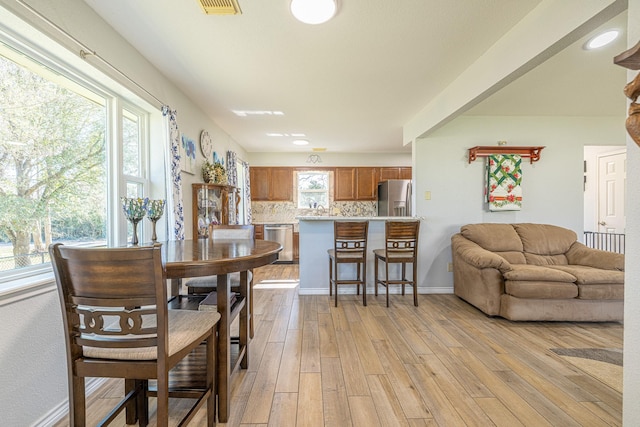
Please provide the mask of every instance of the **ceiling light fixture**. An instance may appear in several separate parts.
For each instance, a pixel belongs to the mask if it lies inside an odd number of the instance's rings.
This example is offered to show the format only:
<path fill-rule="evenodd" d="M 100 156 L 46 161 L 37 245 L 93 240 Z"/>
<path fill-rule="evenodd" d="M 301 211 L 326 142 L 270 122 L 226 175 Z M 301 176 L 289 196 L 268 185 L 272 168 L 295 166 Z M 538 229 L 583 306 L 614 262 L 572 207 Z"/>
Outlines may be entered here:
<path fill-rule="evenodd" d="M 302 146 L 310 144 L 308 140 L 297 139 L 299 140 L 294 140 L 292 143 L 295 145 Z"/>
<path fill-rule="evenodd" d="M 585 49 L 590 50 L 599 48 L 609 44 L 615 40 L 621 32 L 616 29 L 610 29 L 591 38 L 587 42 L 584 46 Z"/>
<path fill-rule="evenodd" d="M 335 15 L 337 9 L 336 0 L 292 0 L 290 6 L 291 12 L 295 18 L 304 23 L 313 25 L 325 23 Z"/>

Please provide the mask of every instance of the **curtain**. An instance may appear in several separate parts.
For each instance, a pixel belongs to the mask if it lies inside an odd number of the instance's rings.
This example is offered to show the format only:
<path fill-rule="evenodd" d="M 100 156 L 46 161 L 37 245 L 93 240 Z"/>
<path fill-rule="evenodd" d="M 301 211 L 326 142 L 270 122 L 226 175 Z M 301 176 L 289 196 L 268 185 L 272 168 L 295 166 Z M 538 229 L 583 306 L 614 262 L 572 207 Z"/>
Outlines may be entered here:
<path fill-rule="evenodd" d="M 167 117 L 167 132 L 168 138 L 167 145 L 168 147 L 165 168 L 165 176 L 170 176 L 171 178 L 167 180 L 167 222 L 170 228 L 173 223 L 173 233 L 167 232 L 168 240 L 184 240 L 184 215 L 182 191 L 182 185 L 180 161 L 180 148 L 181 141 L 177 123 L 176 114 L 176 110 L 170 110 L 168 106 L 163 106 L 162 109 L 163 116 Z"/>
<path fill-rule="evenodd" d="M 244 172 L 245 182 L 245 199 L 246 219 L 248 224 L 252 223 L 251 195 L 250 186 L 250 172 L 249 163 L 243 161 L 242 164 Z"/>

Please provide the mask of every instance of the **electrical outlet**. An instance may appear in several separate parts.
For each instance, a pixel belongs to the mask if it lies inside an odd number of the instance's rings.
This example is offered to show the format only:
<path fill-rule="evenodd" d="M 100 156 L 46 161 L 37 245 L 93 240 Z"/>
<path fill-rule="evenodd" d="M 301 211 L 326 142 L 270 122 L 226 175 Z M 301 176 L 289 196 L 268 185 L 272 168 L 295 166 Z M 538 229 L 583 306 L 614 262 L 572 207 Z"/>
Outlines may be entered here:
<path fill-rule="evenodd" d="M 427 200 L 431 200 L 431 192 L 429 191 L 425 191 L 424 196 L 426 201 Z"/>
<path fill-rule="evenodd" d="M 447 267 L 447 271 L 449 272 L 453 272 L 453 263 L 448 263 Z"/>

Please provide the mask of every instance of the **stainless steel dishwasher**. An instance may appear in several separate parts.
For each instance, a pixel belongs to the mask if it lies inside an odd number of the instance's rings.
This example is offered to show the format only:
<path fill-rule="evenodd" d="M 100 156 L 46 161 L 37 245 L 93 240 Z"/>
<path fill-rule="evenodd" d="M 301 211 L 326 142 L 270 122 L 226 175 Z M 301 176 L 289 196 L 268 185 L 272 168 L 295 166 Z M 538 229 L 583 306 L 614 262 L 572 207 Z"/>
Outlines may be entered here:
<path fill-rule="evenodd" d="M 279 254 L 279 258 L 276 262 L 293 262 L 293 224 L 264 224 L 264 240 L 279 242 L 282 245 L 283 249 Z"/>

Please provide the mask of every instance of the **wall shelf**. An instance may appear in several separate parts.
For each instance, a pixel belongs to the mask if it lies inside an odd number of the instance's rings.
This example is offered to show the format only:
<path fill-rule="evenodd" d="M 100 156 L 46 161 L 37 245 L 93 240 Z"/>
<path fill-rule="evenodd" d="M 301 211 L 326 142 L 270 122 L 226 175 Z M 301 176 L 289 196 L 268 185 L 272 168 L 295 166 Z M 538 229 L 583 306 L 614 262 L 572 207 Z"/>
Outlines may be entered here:
<path fill-rule="evenodd" d="M 479 157 L 486 157 L 492 154 L 516 154 L 520 155 L 524 158 L 530 158 L 530 163 L 540 160 L 540 151 L 546 146 L 508 146 L 504 145 L 502 146 L 477 146 L 469 148 L 468 161 L 470 163 L 474 161 Z"/>

